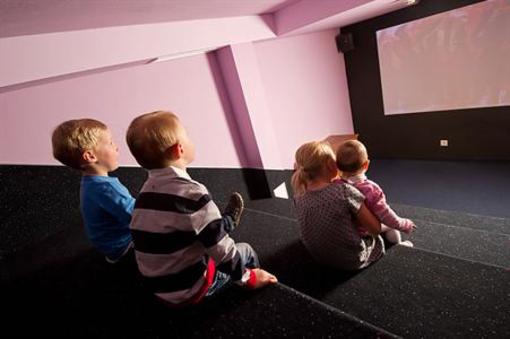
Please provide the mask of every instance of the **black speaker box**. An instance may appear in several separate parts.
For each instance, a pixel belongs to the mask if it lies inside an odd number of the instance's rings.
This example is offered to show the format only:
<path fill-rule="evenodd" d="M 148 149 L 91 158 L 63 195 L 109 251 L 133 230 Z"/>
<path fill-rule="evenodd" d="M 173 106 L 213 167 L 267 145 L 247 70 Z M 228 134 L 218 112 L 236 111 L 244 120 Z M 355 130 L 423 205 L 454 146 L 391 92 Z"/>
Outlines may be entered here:
<path fill-rule="evenodd" d="M 340 34 L 336 36 L 336 43 L 338 52 L 346 53 L 354 49 L 354 46 L 353 37 L 352 33 L 340 33 Z"/>

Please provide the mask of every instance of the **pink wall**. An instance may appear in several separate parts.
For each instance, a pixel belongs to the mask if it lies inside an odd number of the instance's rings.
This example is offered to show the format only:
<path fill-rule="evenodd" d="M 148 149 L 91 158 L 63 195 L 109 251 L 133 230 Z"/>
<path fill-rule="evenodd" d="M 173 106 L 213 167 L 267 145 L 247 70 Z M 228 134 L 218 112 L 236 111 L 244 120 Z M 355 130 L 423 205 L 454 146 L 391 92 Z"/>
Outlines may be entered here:
<path fill-rule="evenodd" d="M 125 144 L 124 137 L 128 124 L 138 114 L 159 109 L 168 109 L 178 113 L 195 142 L 197 150 L 196 160 L 193 165 L 203 167 L 239 167 L 240 163 L 232 140 L 220 95 L 206 54 L 171 61 L 145 65 L 79 77 L 40 85 L 0 94 L 2 137 L 0 152 L 0 163 L 9 164 L 56 164 L 51 155 L 50 135 L 54 127 L 62 121 L 73 118 L 90 117 L 102 120 L 111 127 L 120 149 L 120 161 L 122 165 L 137 165 Z"/>
<path fill-rule="evenodd" d="M 219 65 L 216 52 L 153 64 L 142 65 L 79 76 L 22 88 L 0 92 L 2 140 L 0 148 L 0 164 L 56 164 L 51 155 L 50 135 L 53 128 L 63 120 L 81 117 L 93 117 L 104 121 L 112 128 L 121 152 L 120 165 L 137 165 L 124 143 L 124 134 L 129 123 L 138 114 L 159 109 L 173 110 L 180 115 L 197 147 L 196 167 L 254 167 L 247 159 L 257 157 L 241 146 L 251 132 L 252 144 L 256 142 L 263 168 L 292 168 L 295 149 L 301 144 L 312 139 L 321 139 L 331 134 L 352 133 L 353 130 L 342 54 L 337 53 L 334 39 L 336 30 L 256 43 L 245 46 L 233 46 L 233 62 Z M 236 75 L 241 85 L 239 94 L 223 84 L 230 74 Z M 245 107 L 241 110 L 232 105 L 240 95 L 244 96 Z M 253 128 L 250 133 L 238 122 L 248 118 Z"/>
<path fill-rule="evenodd" d="M 230 92 L 230 100 L 234 109 L 239 128 L 242 132 L 244 144 L 248 152 L 257 151 L 257 158 L 254 158 L 255 154 L 250 154 L 250 167 L 256 168 L 277 169 L 283 169 L 278 148 L 278 144 L 274 135 L 274 129 L 271 123 L 271 112 L 266 102 L 264 84 L 261 77 L 255 49 L 253 43 L 243 43 L 223 48 L 218 54 L 221 65 L 222 63 L 226 82 Z M 230 68 L 224 67 L 228 65 L 232 66 Z"/>
<path fill-rule="evenodd" d="M 295 150 L 303 143 L 312 140 L 322 139 L 331 134 L 344 134 L 353 132 L 353 127 L 343 55 L 337 52 L 335 41 L 336 30 L 329 30 L 310 34 L 255 43 L 261 75 L 265 88 L 266 99 L 271 113 L 272 123 L 281 155 L 281 160 L 286 168 L 292 168 Z"/>
<path fill-rule="evenodd" d="M 244 101 L 244 90 L 241 83 L 241 79 L 236 65 L 234 55 L 231 46 L 227 46 L 215 52 L 216 59 L 218 64 L 221 69 L 221 77 L 224 83 L 226 89 L 229 106 L 232 110 L 231 114 L 233 125 L 235 125 L 239 141 L 237 146 L 244 161 L 245 167 L 254 168 L 263 168 L 263 164 L 260 151 L 256 141 L 256 135 L 250 117 L 249 108 L 245 99 Z"/>

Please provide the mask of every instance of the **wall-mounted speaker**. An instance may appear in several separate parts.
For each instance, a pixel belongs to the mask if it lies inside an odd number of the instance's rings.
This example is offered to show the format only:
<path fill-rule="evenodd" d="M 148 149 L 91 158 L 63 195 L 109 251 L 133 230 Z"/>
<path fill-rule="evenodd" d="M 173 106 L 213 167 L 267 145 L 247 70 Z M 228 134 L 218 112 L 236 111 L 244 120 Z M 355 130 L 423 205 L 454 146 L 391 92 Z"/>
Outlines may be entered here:
<path fill-rule="evenodd" d="M 338 52 L 346 53 L 354 49 L 354 46 L 353 37 L 352 33 L 340 33 L 340 34 L 336 36 L 336 43 Z"/>

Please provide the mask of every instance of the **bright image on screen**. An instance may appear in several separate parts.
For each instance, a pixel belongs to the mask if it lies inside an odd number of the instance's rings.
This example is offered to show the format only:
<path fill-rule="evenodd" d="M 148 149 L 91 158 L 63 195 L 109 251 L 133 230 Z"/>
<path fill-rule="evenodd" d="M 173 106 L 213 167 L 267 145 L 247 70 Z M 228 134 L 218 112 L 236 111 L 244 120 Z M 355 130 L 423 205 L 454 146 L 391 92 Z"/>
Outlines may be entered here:
<path fill-rule="evenodd" d="M 510 105 L 510 0 L 490 0 L 381 30 L 377 32 L 377 40 L 385 115 L 449 110 L 479 107 L 504 106 Z"/>

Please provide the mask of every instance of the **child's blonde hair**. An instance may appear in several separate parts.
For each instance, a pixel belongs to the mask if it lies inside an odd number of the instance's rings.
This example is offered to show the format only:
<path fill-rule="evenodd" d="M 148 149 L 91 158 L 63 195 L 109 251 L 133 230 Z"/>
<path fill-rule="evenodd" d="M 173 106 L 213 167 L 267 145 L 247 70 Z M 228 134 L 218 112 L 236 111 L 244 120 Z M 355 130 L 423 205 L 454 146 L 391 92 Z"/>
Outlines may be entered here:
<path fill-rule="evenodd" d="M 143 114 L 132 121 L 127 131 L 126 137 L 127 143 L 131 152 L 139 164 L 146 169 L 152 169 L 165 167 L 168 160 L 167 150 L 177 144 L 179 140 L 181 126 L 178 117 L 173 113 L 166 111 L 156 111 L 149 113 Z"/>
<path fill-rule="evenodd" d="M 325 172 L 328 161 L 335 161 L 335 155 L 329 143 L 322 141 L 313 141 L 304 144 L 297 149 L 295 156 L 295 170 L 293 175 L 291 181 L 295 196 L 299 196 L 305 193 L 308 182 L 321 176 Z"/>
<path fill-rule="evenodd" d="M 107 130 L 107 126 L 103 123 L 97 120 L 91 119 L 76 119 L 63 122 L 55 128 L 52 134 L 52 142 L 53 156 L 63 164 L 72 168 L 81 169 L 84 163 L 82 157 L 84 152 L 95 148 L 102 133 Z"/>
<path fill-rule="evenodd" d="M 336 155 L 336 161 L 338 169 L 343 172 L 351 173 L 355 173 L 362 169 L 363 165 L 368 161 L 368 154 L 366 148 L 360 141 L 354 140 L 350 140 L 345 142 L 340 145 Z"/>

